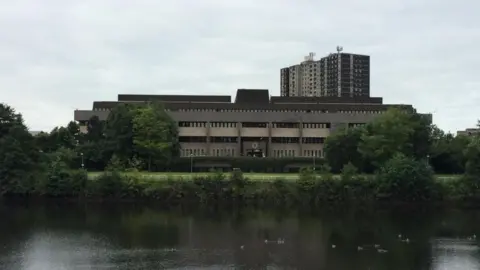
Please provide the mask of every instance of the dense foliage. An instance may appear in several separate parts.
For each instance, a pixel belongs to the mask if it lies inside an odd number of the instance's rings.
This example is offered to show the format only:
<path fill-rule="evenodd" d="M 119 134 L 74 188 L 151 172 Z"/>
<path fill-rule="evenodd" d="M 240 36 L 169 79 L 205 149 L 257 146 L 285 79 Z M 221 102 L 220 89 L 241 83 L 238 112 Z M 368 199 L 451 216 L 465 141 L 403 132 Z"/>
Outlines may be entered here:
<path fill-rule="evenodd" d="M 427 162 L 433 169 L 435 173 L 444 174 L 464 174 L 468 156 L 465 150 L 474 137 L 460 136 L 455 136 L 451 134 L 446 134 L 435 126 L 431 124 L 427 118 L 419 114 L 395 109 L 391 109 L 373 121 L 363 126 L 341 130 L 326 139 L 325 149 L 326 159 L 334 172 L 340 172 L 344 164 L 351 162 L 361 171 L 371 173 L 380 170 L 385 163 L 399 153 L 419 161 Z"/>
<path fill-rule="evenodd" d="M 179 168 L 184 171 L 190 171 L 192 160 L 178 159 L 179 147 L 177 126 L 160 104 L 153 103 L 146 105 L 120 105 L 114 108 L 106 121 L 100 121 L 96 116 L 89 120 L 86 133 L 82 133 L 78 124 L 72 121 L 65 127 L 56 128 L 50 132 L 32 136 L 25 125 L 21 115 L 5 104 L 0 104 L 0 195 L 12 195 L 110 199 L 155 199 L 169 202 L 180 201 L 208 202 L 213 201 L 268 203 L 284 203 L 318 204 L 325 201 L 388 201 L 475 200 L 480 197 L 480 136 L 466 137 L 446 134 L 429 123 L 428 119 L 414 112 L 392 109 L 364 126 L 337 131 L 327 138 L 325 146 L 326 160 L 318 161 L 316 169 L 306 167 L 300 171 L 299 180 L 252 181 L 243 177 L 241 171 L 254 171 L 266 167 L 273 172 L 284 169 L 291 160 L 266 158 L 245 158 L 229 160 L 235 169 L 229 177 L 221 173 L 184 179 L 153 180 L 141 175 L 138 171 L 174 171 Z M 464 175 L 447 181 L 435 181 L 434 173 Z M 104 171 L 100 176 L 93 179 L 89 178 L 87 171 Z M 339 173 L 339 178 L 331 173 Z"/>
<path fill-rule="evenodd" d="M 73 150 L 77 155 L 75 162 L 78 169 L 83 164 L 86 169 L 96 171 L 103 170 L 114 156 L 123 166 L 127 166 L 134 161 L 140 169 L 153 170 L 159 168 L 165 168 L 165 165 L 170 163 L 174 157 L 178 156 L 179 147 L 176 124 L 168 115 L 160 104 L 154 103 L 142 106 L 127 104 L 123 104 L 116 107 L 110 112 L 107 121 L 101 121 L 95 116 L 88 121 L 87 133 L 81 133 L 77 123 L 71 122 L 65 127 L 56 128 L 49 133 L 41 133 L 35 137 L 37 148 L 45 153 L 53 153 L 63 148 Z"/>

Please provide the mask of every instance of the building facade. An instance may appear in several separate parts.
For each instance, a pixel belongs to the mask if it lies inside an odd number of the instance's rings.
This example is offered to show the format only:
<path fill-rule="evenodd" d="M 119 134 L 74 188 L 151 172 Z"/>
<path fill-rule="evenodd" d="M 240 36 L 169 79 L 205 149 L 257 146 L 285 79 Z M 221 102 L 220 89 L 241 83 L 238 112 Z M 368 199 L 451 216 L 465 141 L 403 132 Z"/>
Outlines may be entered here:
<path fill-rule="evenodd" d="M 94 102 L 92 110 L 75 110 L 74 119 L 80 123 L 82 132 L 86 132 L 86 127 L 90 118 L 97 115 L 100 120 L 106 120 L 111 109 L 121 103 L 139 103 L 158 100 L 163 103 L 167 111 L 178 124 L 181 156 L 246 156 L 269 157 L 323 157 L 324 140 L 337 129 L 363 125 L 377 117 L 391 107 L 412 108 L 412 105 L 386 105 L 382 103 L 382 98 L 366 97 L 270 97 L 268 90 L 239 89 L 233 102 L 230 96 L 194 96 L 136 95 L 119 95 L 118 101 L 110 102 Z"/>
<path fill-rule="evenodd" d="M 370 96 L 370 56 L 364 55 L 342 53 L 339 48 L 338 53 L 333 53 L 318 60 L 314 60 L 315 53 L 310 53 L 300 64 L 280 69 L 280 78 L 281 96 L 305 96 L 320 97 L 324 96 L 329 97 L 345 97 Z"/>
<path fill-rule="evenodd" d="M 480 134 L 480 128 L 467 128 L 467 129 L 459 131 L 457 131 L 457 135 L 466 136 L 479 136 Z"/>

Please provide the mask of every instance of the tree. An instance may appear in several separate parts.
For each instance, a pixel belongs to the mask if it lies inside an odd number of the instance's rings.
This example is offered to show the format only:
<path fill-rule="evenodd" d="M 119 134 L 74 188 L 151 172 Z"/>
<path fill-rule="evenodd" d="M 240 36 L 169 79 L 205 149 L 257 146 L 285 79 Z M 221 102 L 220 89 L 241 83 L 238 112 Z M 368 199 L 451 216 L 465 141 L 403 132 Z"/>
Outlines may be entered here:
<path fill-rule="evenodd" d="M 78 146 L 77 151 L 79 155 L 83 155 L 85 167 L 86 168 L 97 170 L 103 170 L 110 159 L 112 155 L 111 150 L 107 147 L 105 138 L 104 133 L 104 127 L 105 123 L 96 116 L 94 116 L 89 119 L 87 126 L 87 132 L 82 138 L 83 143 Z"/>
<path fill-rule="evenodd" d="M 450 174 L 456 174 L 463 173 L 465 169 L 466 158 L 464 152 L 470 142 L 470 138 L 466 136 L 455 136 L 450 133 L 446 134 L 441 130 L 436 127 L 432 127 L 432 143 L 429 160 L 434 169 L 437 173 Z"/>
<path fill-rule="evenodd" d="M 379 168 L 388 160 L 392 158 L 395 154 L 400 153 L 410 157 L 414 157 L 418 159 L 425 159 L 428 155 L 431 144 L 431 126 L 428 119 L 413 112 L 397 109 L 390 109 L 384 114 L 366 125 L 366 132 L 363 133 L 359 144 L 359 150 L 366 162 L 371 163 L 374 167 Z"/>
<path fill-rule="evenodd" d="M 358 148 L 362 135 L 365 130 L 361 127 L 354 128 L 350 128 L 338 131 L 330 136 L 326 139 L 324 151 L 326 156 L 326 159 L 333 172 L 340 172 L 345 164 L 352 163 L 356 167 L 362 169 L 364 168 L 363 160 L 361 154 L 358 150 Z"/>
<path fill-rule="evenodd" d="M 151 170 L 152 162 L 170 162 L 173 156 L 178 143 L 178 135 L 175 123 L 160 104 L 155 103 L 140 107 L 135 110 L 135 115 L 133 119 L 133 141 L 135 149 L 141 158 L 147 160 L 148 170 Z"/>
<path fill-rule="evenodd" d="M 388 160 L 380 170 L 378 177 L 379 183 L 378 194 L 382 195 L 382 197 L 397 201 L 422 201 L 431 199 L 433 195 L 434 181 L 434 172 L 428 164 L 427 162 L 420 162 L 414 158 L 407 156 L 402 153 L 397 153 L 389 160 Z"/>
<path fill-rule="evenodd" d="M 117 156 L 120 161 L 126 165 L 128 161 L 134 157 L 133 132 L 133 120 L 136 107 L 131 105 L 121 104 L 112 109 L 105 124 L 105 137 L 107 148 L 109 148 L 113 154 Z"/>
<path fill-rule="evenodd" d="M 86 140 L 91 142 L 100 141 L 100 140 L 104 139 L 104 127 L 105 123 L 98 118 L 98 116 L 92 116 L 89 120 L 87 126 L 87 133 L 85 137 Z"/>
<path fill-rule="evenodd" d="M 465 167 L 465 173 L 469 178 L 474 179 L 478 182 L 480 182 L 480 135 L 474 135 L 465 150 L 465 156 L 467 161 Z M 480 120 L 477 125 L 478 128 L 480 128 Z"/>
<path fill-rule="evenodd" d="M 41 160 L 41 155 L 38 148 L 36 148 L 34 139 L 25 125 L 21 114 L 16 113 L 14 109 L 5 104 L 0 104 L 0 191 L 0 195 L 5 194 L 24 194 L 30 192 L 33 187 L 33 182 L 35 173 Z"/>
<path fill-rule="evenodd" d="M 79 144 L 82 139 L 81 137 L 82 135 L 79 130 L 79 126 L 76 122 L 72 121 L 65 127 L 56 127 L 49 133 L 42 132 L 34 136 L 35 140 L 35 144 L 44 152 L 49 153 L 53 152 L 61 148 L 73 149 Z"/>

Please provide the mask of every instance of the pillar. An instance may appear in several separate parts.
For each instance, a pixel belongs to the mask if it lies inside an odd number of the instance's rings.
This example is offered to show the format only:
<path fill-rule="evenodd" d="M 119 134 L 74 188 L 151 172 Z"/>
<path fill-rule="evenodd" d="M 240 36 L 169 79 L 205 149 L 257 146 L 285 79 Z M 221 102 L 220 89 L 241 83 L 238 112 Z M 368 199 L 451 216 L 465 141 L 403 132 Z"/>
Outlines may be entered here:
<path fill-rule="evenodd" d="M 267 157 L 273 157 L 272 147 L 272 127 L 273 123 L 271 122 L 269 122 L 267 123 L 268 127 L 268 139 L 266 147 L 267 147 Z"/>
<path fill-rule="evenodd" d="M 207 156 L 211 156 L 214 154 L 212 153 L 211 152 L 211 139 L 210 135 L 211 131 L 211 122 L 207 122 L 206 129 L 206 140 L 207 148 L 206 150 Z"/>
<path fill-rule="evenodd" d="M 298 156 L 303 156 L 303 121 L 300 121 L 299 126 L 299 150 L 300 152 Z"/>
<path fill-rule="evenodd" d="M 241 141 L 242 136 L 241 132 L 242 126 L 241 122 L 237 122 L 236 124 L 237 130 L 237 147 L 236 156 L 242 156 L 243 153 L 242 140 Z"/>

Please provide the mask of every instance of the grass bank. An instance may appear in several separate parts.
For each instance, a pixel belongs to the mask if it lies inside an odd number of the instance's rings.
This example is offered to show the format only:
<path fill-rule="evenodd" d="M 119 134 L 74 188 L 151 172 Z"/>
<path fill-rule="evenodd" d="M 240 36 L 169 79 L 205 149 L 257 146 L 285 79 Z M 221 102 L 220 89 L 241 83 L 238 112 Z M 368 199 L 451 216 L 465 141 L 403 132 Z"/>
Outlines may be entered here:
<path fill-rule="evenodd" d="M 89 200 L 119 201 L 123 200 L 138 201 L 153 201 L 162 205 L 191 203 L 209 205 L 224 204 L 222 205 L 239 204 L 258 206 L 323 206 L 335 203 L 364 204 L 379 203 L 413 203 L 423 202 L 446 203 L 476 203 L 480 197 L 478 189 L 473 188 L 474 183 L 462 176 L 426 175 L 404 175 L 407 169 L 392 173 L 380 173 L 376 175 L 361 175 L 346 172 L 340 175 L 315 172 L 307 169 L 298 174 L 274 174 L 233 172 L 229 173 L 155 173 L 108 171 L 100 173 L 88 173 L 84 171 L 72 171 L 68 177 L 64 174 L 58 177 L 50 176 L 38 194 L 49 197 Z"/>
<path fill-rule="evenodd" d="M 161 181 L 173 180 L 177 181 L 182 180 L 193 180 L 197 178 L 208 178 L 213 177 L 216 173 L 204 172 L 194 173 L 178 172 L 135 172 L 133 173 L 125 172 L 120 173 L 126 177 L 133 176 L 144 180 Z M 292 181 L 298 181 L 301 175 L 297 173 L 243 173 L 243 177 L 251 181 L 273 181 L 277 180 Z M 434 179 L 441 181 L 455 180 L 461 178 L 463 175 L 447 175 L 437 174 Z M 89 179 L 96 179 L 104 173 L 102 172 L 89 172 L 88 175 Z M 373 175 L 363 174 L 358 174 L 354 176 L 365 178 L 374 177 Z M 341 179 L 341 174 L 333 174 L 330 176 L 334 179 Z"/>

